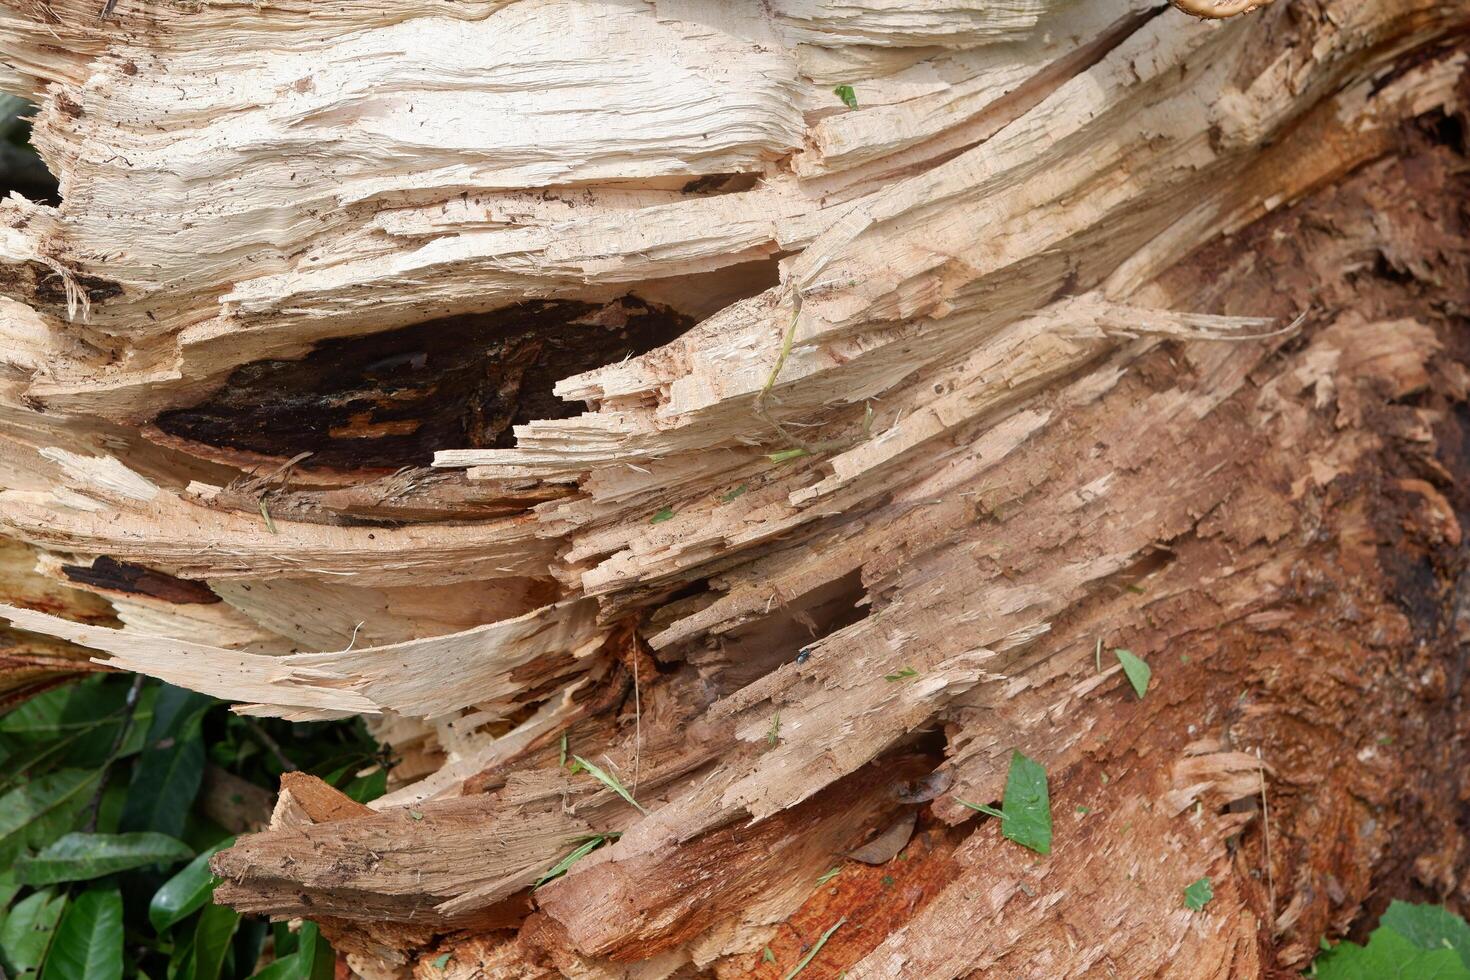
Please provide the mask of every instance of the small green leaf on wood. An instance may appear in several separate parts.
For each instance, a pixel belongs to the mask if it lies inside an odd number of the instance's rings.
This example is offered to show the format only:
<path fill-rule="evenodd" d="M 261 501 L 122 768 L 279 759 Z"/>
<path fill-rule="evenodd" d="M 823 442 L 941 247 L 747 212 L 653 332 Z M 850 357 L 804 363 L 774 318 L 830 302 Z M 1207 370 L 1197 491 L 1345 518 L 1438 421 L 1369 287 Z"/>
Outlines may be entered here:
<path fill-rule="evenodd" d="M 803 958 L 791 971 L 784 976 L 783 980 L 790 980 L 800 974 L 815 957 L 834 933 L 848 920 L 844 916 L 826 930 L 822 934 Z"/>
<path fill-rule="evenodd" d="M 780 713 L 778 710 L 774 716 L 770 727 L 767 734 L 767 740 L 768 744 L 774 746 L 778 741 L 780 737 Z"/>
<path fill-rule="evenodd" d="M 801 448 L 791 448 L 767 454 L 767 458 L 773 463 L 780 464 L 788 462 L 809 455 L 808 450 Z"/>
<path fill-rule="evenodd" d="M 1151 669 L 1146 662 L 1128 650 L 1120 648 L 1115 648 L 1114 652 L 1139 699 L 1143 698 L 1147 690 L 1151 676 Z"/>
<path fill-rule="evenodd" d="M 846 84 L 836 86 L 833 90 L 834 94 L 850 109 L 858 109 L 858 103 L 853 86 Z"/>
<path fill-rule="evenodd" d="M 596 779 L 612 790 L 646 816 L 648 811 L 634 799 L 631 794 L 616 777 L 606 772 L 579 756 L 573 756 L 577 763 Z"/>
<path fill-rule="evenodd" d="M 840 874 L 841 867 L 833 867 L 818 878 L 816 883 L 819 887 L 831 880 Z"/>
<path fill-rule="evenodd" d="M 554 865 L 534 883 L 533 888 L 537 888 L 565 874 L 575 863 L 616 837 L 616 834 L 598 834 L 590 837 L 575 848 Z"/>
<path fill-rule="evenodd" d="M 650 519 L 649 524 L 655 524 L 660 523 L 671 519 L 676 515 L 671 506 L 664 506 L 657 511 Z"/>
<path fill-rule="evenodd" d="M 1214 897 L 1212 886 L 1209 877 L 1203 877 L 1187 886 L 1184 892 L 1184 903 L 1187 908 L 1194 911 L 1202 910 Z"/>
<path fill-rule="evenodd" d="M 885 681 L 892 682 L 897 682 L 912 677 L 917 676 L 918 671 L 911 667 L 905 667 L 898 672 L 884 676 Z"/>
<path fill-rule="evenodd" d="M 421 821 L 425 815 L 420 811 L 411 809 L 409 812 L 409 817 L 415 821 Z"/>
<path fill-rule="evenodd" d="M 741 484 L 719 497 L 722 503 L 728 503 L 738 498 L 747 492 L 748 488 L 748 484 Z"/>
<path fill-rule="evenodd" d="M 1004 818 L 1001 828 L 1002 835 L 1045 856 L 1051 851 L 1052 829 L 1047 779 L 1044 767 L 1017 751 L 1013 751 L 1002 803 Z"/>
<path fill-rule="evenodd" d="M 437 971 L 444 972 L 448 963 L 452 957 L 452 953 L 444 953 L 434 959 L 431 963 Z"/>
<path fill-rule="evenodd" d="M 763 951 L 762 962 L 773 963 L 775 962 L 775 957 L 769 946 L 765 946 Z"/>
<path fill-rule="evenodd" d="M 559 758 L 559 766 L 565 768 L 568 755 L 568 734 L 564 731 L 561 735 L 560 741 Z"/>

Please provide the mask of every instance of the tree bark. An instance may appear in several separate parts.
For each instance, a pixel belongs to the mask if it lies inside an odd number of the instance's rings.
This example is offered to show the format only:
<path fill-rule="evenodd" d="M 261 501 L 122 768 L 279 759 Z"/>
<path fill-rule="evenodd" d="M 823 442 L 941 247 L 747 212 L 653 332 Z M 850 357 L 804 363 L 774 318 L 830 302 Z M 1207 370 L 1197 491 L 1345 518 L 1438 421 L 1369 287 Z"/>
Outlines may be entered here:
<path fill-rule="evenodd" d="M 318 920 L 361 975 L 440 977 L 1256 977 L 1299 973 L 1323 939 L 1352 934 L 1392 897 L 1425 896 L 1464 909 L 1467 590 L 1461 524 L 1470 513 L 1470 380 L 1466 5 L 1448 0 L 1280 0 L 1274 5 L 1025 0 L 995 3 L 667 0 L 428 0 L 167 4 L 0 2 L 1 86 L 40 105 L 34 141 L 61 180 L 61 205 L 0 201 L 0 526 L 5 643 L 149 674 L 240 703 L 240 712 L 311 720 L 364 713 L 397 754 L 390 793 L 365 809 L 298 775 L 284 788 L 271 826 L 217 856 L 218 897 L 243 911 Z M 1055 835 L 1049 856 L 1023 849 L 968 803 L 998 804 L 1016 750 L 1046 767 Z M 1120 648 L 1147 660 L 1152 678 L 1141 696 L 1121 673 Z M 1184 907 L 1184 887 L 1208 876 L 1215 898 L 1201 911 Z"/>

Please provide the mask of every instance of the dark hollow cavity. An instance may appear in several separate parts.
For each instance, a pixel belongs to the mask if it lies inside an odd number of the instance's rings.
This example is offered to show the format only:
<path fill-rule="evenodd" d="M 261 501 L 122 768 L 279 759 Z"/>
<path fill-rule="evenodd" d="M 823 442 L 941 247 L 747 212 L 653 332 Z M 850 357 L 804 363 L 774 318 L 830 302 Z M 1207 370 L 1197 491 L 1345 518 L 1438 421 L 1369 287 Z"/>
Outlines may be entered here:
<path fill-rule="evenodd" d="M 436 449 L 513 447 L 513 425 L 580 414 L 582 405 L 555 397 L 552 386 L 563 378 L 651 350 L 676 338 L 694 322 L 689 318 L 630 296 L 606 305 L 567 301 L 535 301 L 484 314 L 455 316 L 365 336 L 323 341 L 301 360 L 260 360 L 235 369 L 223 388 L 202 404 L 161 414 L 155 422 L 164 432 L 196 442 L 285 458 L 311 451 L 303 467 L 390 468 L 429 464 Z"/>

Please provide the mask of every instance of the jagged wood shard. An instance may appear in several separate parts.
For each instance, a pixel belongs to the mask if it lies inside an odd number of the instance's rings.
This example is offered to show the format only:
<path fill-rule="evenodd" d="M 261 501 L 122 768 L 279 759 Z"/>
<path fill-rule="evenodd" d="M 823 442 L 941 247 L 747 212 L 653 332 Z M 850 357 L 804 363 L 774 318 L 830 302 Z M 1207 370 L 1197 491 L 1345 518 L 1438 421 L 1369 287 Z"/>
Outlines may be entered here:
<path fill-rule="evenodd" d="M 220 898 L 246 911 L 317 919 L 362 975 L 650 977 L 791 975 L 885 977 L 1149 975 L 1238 977 L 1298 969 L 1403 867 L 1449 896 L 1467 861 L 1392 829 L 1406 813 L 1454 822 L 1466 731 L 1457 718 L 1470 360 L 1464 337 L 1470 254 L 1464 215 L 1469 7 L 1445 0 L 875 2 L 871 0 L 392 0 L 120 4 L 101 22 L 93 0 L 0 0 L 1 88 L 36 102 L 35 143 L 61 180 L 62 202 L 0 201 L 0 560 L 1 671 L 22 694 L 76 669 L 133 669 L 237 702 L 239 711 L 305 720 L 363 713 L 398 755 L 389 794 L 363 809 L 298 776 L 284 787 L 271 826 L 216 856 Z M 1014 750 L 1047 769 L 1056 832 L 1045 859 L 1008 842 L 973 806 L 1001 799 Z M 1116 667 L 1118 646 L 1148 661 L 1153 680 L 1140 700 Z M 1215 883 L 1207 918 L 1183 909 L 1182 888 L 1205 874 Z"/>

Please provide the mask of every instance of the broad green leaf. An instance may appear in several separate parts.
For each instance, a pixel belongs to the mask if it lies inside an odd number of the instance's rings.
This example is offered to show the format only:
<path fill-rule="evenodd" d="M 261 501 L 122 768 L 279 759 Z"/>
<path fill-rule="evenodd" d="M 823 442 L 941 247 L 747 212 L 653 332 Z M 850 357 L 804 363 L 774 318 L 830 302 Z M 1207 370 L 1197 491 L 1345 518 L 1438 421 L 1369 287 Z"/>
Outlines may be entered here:
<path fill-rule="evenodd" d="M 85 891 L 73 901 L 61 921 L 40 975 L 41 980 L 121 980 L 123 969 L 123 905 L 121 895 L 116 889 L 104 890 Z"/>
<path fill-rule="evenodd" d="M 1003 817 L 1001 827 L 1002 835 L 1045 856 L 1051 851 L 1052 829 L 1047 779 L 1044 767 L 1017 751 L 1013 752 L 1002 803 Z"/>
<path fill-rule="evenodd" d="M 124 831 L 153 831 L 175 837 L 182 835 L 186 818 L 200 787 L 205 766 L 206 754 L 200 727 L 200 716 L 195 714 L 177 734 L 147 748 L 135 764 L 119 827 Z M 161 714 L 155 716 L 155 723 L 163 718 Z"/>
<path fill-rule="evenodd" d="M 155 864 L 167 864 L 192 858 L 194 852 L 181 841 L 162 834 L 144 832 L 140 833 L 110 834 L 71 833 L 53 843 L 34 856 L 21 858 L 16 864 L 16 876 L 21 883 L 37 885 L 86 880 L 137 867 Z"/>
<path fill-rule="evenodd" d="M 232 944 L 232 962 L 226 961 L 224 975 L 228 977 L 244 977 L 252 974 L 264 947 L 264 941 L 270 930 L 269 925 L 263 918 L 256 916 L 248 916 L 241 919 Z"/>
<path fill-rule="evenodd" d="M 147 726 L 147 745 L 152 746 L 169 738 L 180 736 L 208 710 L 220 702 L 206 695 L 164 683 L 159 686 L 151 722 Z"/>
<path fill-rule="evenodd" d="M 1151 676 L 1151 669 L 1147 663 L 1127 649 L 1115 648 L 1113 652 L 1121 664 L 1124 672 L 1139 699 L 1143 698 L 1147 690 Z"/>
<path fill-rule="evenodd" d="M 858 103 L 853 86 L 846 84 L 836 86 L 833 90 L 834 94 L 840 99 L 842 103 L 850 109 L 858 109 Z"/>
<path fill-rule="evenodd" d="M 68 733 L 89 729 L 123 709 L 128 688 L 121 684 L 107 684 L 103 678 L 92 680 L 52 690 L 29 699 L 0 718 L 0 733 L 55 738 Z"/>
<path fill-rule="evenodd" d="M 1366 946 L 1344 942 L 1319 955 L 1314 964 L 1314 973 L 1317 980 L 1470 980 L 1470 972 L 1454 949 L 1444 948 L 1429 950 L 1419 948 L 1410 939 L 1391 928 L 1382 926 L 1372 933 Z"/>
<path fill-rule="evenodd" d="M 67 769 L 50 773 L 14 789 L 0 798 L 0 863 L 10 860 L 23 849 L 43 847 L 72 827 L 79 812 L 86 807 L 93 794 L 100 774 L 98 770 Z"/>
<path fill-rule="evenodd" d="M 217 980 L 240 920 L 239 914 L 227 906 L 209 905 L 204 908 L 194 932 L 194 963 L 193 980 Z"/>
<path fill-rule="evenodd" d="M 343 789 L 344 793 L 359 803 L 368 803 L 386 793 L 387 768 L 380 766 L 366 776 L 361 776 L 354 779 Z"/>
<path fill-rule="evenodd" d="M 275 959 L 253 975 L 251 980 L 303 980 L 308 975 L 302 971 L 309 968 L 303 967 L 299 954 L 294 953 Z"/>
<path fill-rule="evenodd" d="M 209 860 L 216 852 L 232 845 L 234 841 L 233 837 L 220 842 L 197 855 L 192 861 L 161 886 L 151 900 L 148 913 L 150 921 L 157 932 L 162 933 L 206 904 L 212 895 L 217 879 L 209 869 Z"/>
<path fill-rule="evenodd" d="M 1381 925 L 1397 932 L 1420 950 L 1453 949 L 1467 968 L 1470 968 L 1470 927 L 1463 919 L 1441 906 L 1409 903 L 1394 900 L 1382 917 Z"/>
<path fill-rule="evenodd" d="M 8 868 L 0 873 L 0 921 L 3 921 L 3 914 L 9 907 L 12 901 L 22 886 L 15 879 L 13 869 Z"/>
<path fill-rule="evenodd" d="M 119 729 L 126 718 L 123 708 L 128 688 L 122 685 L 100 686 L 93 681 L 38 696 L 0 719 L 0 746 L 5 756 L 5 772 L 0 777 L 0 786 L 20 782 L 44 768 L 99 768 L 112 751 Z M 140 692 L 123 745 L 118 748 L 117 758 L 129 757 L 142 749 L 151 719 L 157 686 L 145 686 Z"/>
<path fill-rule="evenodd" d="M 16 904 L 0 927 L 0 956 L 7 971 L 13 976 L 35 970 L 40 964 L 50 944 L 53 933 L 67 903 L 66 895 L 48 890 L 34 892 Z"/>
<path fill-rule="evenodd" d="M 298 955 L 302 957 L 306 965 L 306 970 L 302 980 L 334 980 L 336 960 L 335 954 L 326 939 L 322 936 L 314 923 L 309 923 L 302 926 L 300 939 L 301 949 Z"/>
<path fill-rule="evenodd" d="M 642 807 L 616 777 L 609 774 L 579 756 L 573 755 L 574 760 L 582 766 L 587 772 L 645 815 L 649 812 Z"/>
<path fill-rule="evenodd" d="M 1212 886 L 1209 877 L 1203 877 L 1187 886 L 1184 892 L 1184 903 L 1187 908 L 1194 911 L 1202 910 L 1214 897 Z"/>

